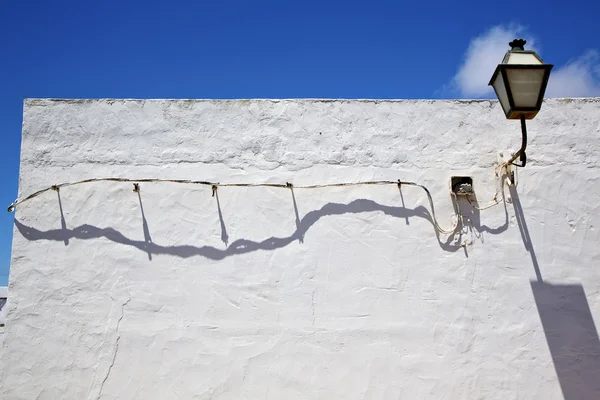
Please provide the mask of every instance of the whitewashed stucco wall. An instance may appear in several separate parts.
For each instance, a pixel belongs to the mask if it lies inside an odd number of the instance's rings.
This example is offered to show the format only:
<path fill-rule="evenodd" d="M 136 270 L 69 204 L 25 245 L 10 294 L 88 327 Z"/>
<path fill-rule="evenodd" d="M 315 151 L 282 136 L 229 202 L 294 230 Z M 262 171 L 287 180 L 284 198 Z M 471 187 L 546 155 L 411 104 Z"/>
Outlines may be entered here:
<path fill-rule="evenodd" d="M 1 348 L 4 338 L 5 325 L 6 319 L 6 310 L 7 312 L 6 304 L 8 293 L 7 287 L 0 287 L 0 360 L 2 356 Z"/>
<path fill-rule="evenodd" d="M 425 192 L 414 187 L 379 186 L 300 190 L 269 188 L 220 188 L 213 198 L 210 187 L 142 182 L 139 197 L 127 183 L 94 183 L 48 192 L 17 208 L 9 286 L 11 297 L 0 372 L 1 399 L 308 399 L 417 399 L 600 398 L 600 344 L 594 321 L 600 321 L 600 173 L 600 99 L 547 100 L 537 118 L 529 123 L 528 167 L 520 171 L 517 191 L 505 189 L 510 201 L 478 213 L 461 201 L 465 222 L 461 235 L 436 237 Z M 453 209 L 448 189 L 451 175 L 472 175 L 478 202 L 488 205 L 496 190 L 495 169 L 498 151 L 515 151 L 520 143 L 520 124 L 505 119 L 496 101 L 383 101 L 263 100 L 241 101 L 29 100 L 25 103 L 20 183 L 20 196 L 53 184 L 92 177 L 169 178 L 232 182 L 291 182 L 296 185 L 378 179 L 416 181 L 432 191 L 440 224 L 449 228 Z"/>

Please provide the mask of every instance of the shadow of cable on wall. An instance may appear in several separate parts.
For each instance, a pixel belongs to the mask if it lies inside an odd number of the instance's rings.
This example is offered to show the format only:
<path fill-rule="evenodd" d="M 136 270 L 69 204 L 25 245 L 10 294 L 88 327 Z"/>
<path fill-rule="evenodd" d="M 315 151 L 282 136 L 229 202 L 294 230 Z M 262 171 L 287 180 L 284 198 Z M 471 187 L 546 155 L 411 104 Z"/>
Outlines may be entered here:
<path fill-rule="evenodd" d="M 511 194 L 517 222 L 524 244 L 531 257 L 537 280 L 530 282 L 536 304 L 557 375 L 563 395 L 566 400 L 595 400 L 600 399 L 600 341 L 598 334 L 583 286 L 579 284 L 560 284 L 544 282 L 531 240 L 517 192 L 511 187 Z"/>
<path fill-rule="evenodd" d="M 124 235 L 116 229 L 110 227 L 104 228 L 86 224 L 69 229 L 66 224 L 59 193 L 59 206 L 61 214 L 61 229 L 42 231 L 26 225 L 15 219 L 15 225 L 23 237 L 31 241 L 44 240 L 61 241 L 68 245 L 70 239 L 85 240 L 103 238 L 120 244 L 134 247 L 148 254 L 149 260 L 153 255 L 169 255 L 185 258 L 201 256 L 214 260 L 220 260 L 230 256 L 261 250 L 273 250 L 284 247 L 297 240 L 302 244 L 307 231 L 323 217 L 350 214 L 381 212 L 388 216 L 404 219 L 407 223 L 410 218 L 423 218 L 434 226 L 433 218 L 427 208 L 420 206 L 413 209 L 404 207 L 382 205 L 372 200 L 358 199 L 347 204 L 335 203 L 328 203 L 318 210 L 310 211 L 300 219 L 296 198 L 292 189 L 292 199 L 296 230 L 287 237 L 271 237 L 261 241 L 254 241 L 246 239 L 238 239 L 228 245 L 228 236 L 217 191 L 215 195 L 217 202 L 217 209 L 221 230 L 221 239 L 226 245 L 225 250 L 210 246 L 181 245 L 163 246 L 155 243 L 151 238 L 147 220 L 144 211 L 140 190 L 137 191 L 140 207 L 144 240 L 135 240 Z M 460 239 L 464 233 L 463 227 L 460 221 L 454 233 L 444 238 L 434 229 L 438 243 L 443 250 L 453 252 L 464 249 L 466 254 L 465 246 L 460 243 Z M 490 228 L 479 223 L 479 211 L 472 209 L 469 221 L 469 228 L 475 230 L 479 236 L 484 232 L 498 234 L 508 229 L 508 213 L 504 224 L 497 228 Z M 463 212 L 461 205 L 455 205 L 455 211 Z"/>
<path fill-rule="evenodd" d="M 151 249 L 152 243 L 153 245 L 147 220 L 145 216 L 141 195 L 141 190 L 139 185 L 135 185 L 135 192 L 137 192 L 138 197 L 139 201 L 142 220 L 142 228 L 144 236 L 144 243 L 143 247 L 147 254 L 150 261 L 152 260 L 152 253 Z"/>
<path fill-rule="evenodd" d="M 484 233 L 493 235 L 497 235 L 507 230 L 509 226 L 509 217 L 506 202 L 503 191 L 501 200 L 497 201 L 494 205 L 502 205 L 504 212 L 504 220 L 501 226 L 492 228 L 481 223 L 479 204 L 475 192 L 473 192 L 469 199 L 459 195 L 453 203 L 455 214 L 460 216 L 456 230 L 450 237 L 454 243 L 459 243 L 459 246 L 463 248 L 466 257 L 468 257 L 467 246 L 477 241 L 484 242 Z"/>

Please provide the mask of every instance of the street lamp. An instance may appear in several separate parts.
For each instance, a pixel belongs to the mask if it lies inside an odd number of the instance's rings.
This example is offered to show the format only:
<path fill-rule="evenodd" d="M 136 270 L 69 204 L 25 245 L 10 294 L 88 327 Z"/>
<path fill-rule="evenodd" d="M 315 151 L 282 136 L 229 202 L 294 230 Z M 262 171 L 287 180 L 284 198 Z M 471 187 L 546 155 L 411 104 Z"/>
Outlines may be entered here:
<path fill-rule="evenodd" d="M 526 163 L 525 151 L 527 139 L 525 120 L 534 118 L 540 110 L 551 70 L 554 65 L 546 64 L 534 51 L 524 50 L 525 40 L 521 39 L 516 39 L 509 43 L 511 49 L 505 55 L 502 63 L 498 65 L 489 83 L 494 89 L 507 119 L 520 119 L 521 123 L 523 139 L 521 149 L 508 161 L 509 165 L 520 156 L 521 166 L 524 167 Z"/>

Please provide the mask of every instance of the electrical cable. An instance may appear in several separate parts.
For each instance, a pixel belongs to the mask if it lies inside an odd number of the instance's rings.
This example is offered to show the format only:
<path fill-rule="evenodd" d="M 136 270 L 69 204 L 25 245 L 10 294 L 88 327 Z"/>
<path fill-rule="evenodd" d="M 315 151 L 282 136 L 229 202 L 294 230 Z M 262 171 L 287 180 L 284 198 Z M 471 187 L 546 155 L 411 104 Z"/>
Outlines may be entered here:
<path fill-rule="evenodd" d="M 453 227 L 449 230 L 445 230 L 438 224 L 433 201 L 432 197 L 429 191 L 425 186 L 412 182 L 405 182 L 398 180 L 397 184 L 400 188 L 402 184 L 403 185 L 407 185 L 416 186 L 422 188 L 426 193 L 431 207 L 431 211 L 432 219 L 435 229 L 439 232 L 443 234 L 449 235 L 454 233 L 458 227 L 459 223 L 459 219 L 457 215 L 454 215 L 455 221 Z M 452 199 L 454 204 L 455 196 L 452 192 Z"/>
<path fill-rule="evenodd" d="M 118 178 L 93 178 L 83 180 L 63 183 L 51 186 L 33 193 L 21 199 L 15 200 L 8 208 L 8 212 L 13 212 L 17 206 L 26 202 L 50 190 L 54 190 L 58 191 L 60 188 L 95 182 L 119 182 L 134 183 L 134 191 L 139 190 L 139 183 L 160 182 L 203 185 L 211 187 L 214 193 L 218 187 L 265 187 L 299 189 L 315 189 L 331 187 L 337 187 L 367 185 L 396 185 L 400 188 L 403 185 L 414 186 L 419 187 L 424 190 L 430 203 L 432 220 L 435 229 L 440 233 L 449 235 L 455 232 L 459 224 L 458 215 L 454 215 L 455 221 L 451 229 L 447 230 L 440 227 L 436 217 L 433 199 L 430 192 L 425 186 L 412 182 L 380 180 L 376 181 L 348 182 L 342 183 L 320 184 L 295 186 L 288 182 L 284 184 L 270 183 L 218 183 L 206 181 L 175 179 L 162 179 L 152 178 L 140 179 Z M 453 194 L 453 202 L 456 201 Z"/>
<path fill-rule="evenodd" d="M 488 209 L 501 203 L 503 201 L 499 200 L 495 200 L 495 202 L 483 207 L 479 207 L 477 204 L 476 206 L 468 196 L 467 199 L 471 206 L 475 209 L 481 211 Z"/>

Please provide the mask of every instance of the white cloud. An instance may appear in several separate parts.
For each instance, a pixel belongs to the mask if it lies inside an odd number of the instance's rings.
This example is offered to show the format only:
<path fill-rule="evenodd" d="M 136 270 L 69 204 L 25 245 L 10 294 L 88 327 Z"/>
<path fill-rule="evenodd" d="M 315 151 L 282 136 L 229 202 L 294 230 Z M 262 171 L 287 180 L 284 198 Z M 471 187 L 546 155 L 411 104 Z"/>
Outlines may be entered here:
<path fill-rule="evenodd" d="M 496 26 L 479 36 L 472 39 L 466 52 L 463 64 L 459 68 L 451 83 L 444 89 L 462 97 L 477 98 L 495 98 L 493 90 L 488 84 L 494 70 L 509 48 L 508 43 L 515 38 L 521 37 L 524 33 L 527 39 L 526 49 L 538 50 L 535 46 L 535 40 L 531 40 L 531 35 L 526 33 L 521 26 Z M 600 96 L 600 53 L 594 50 L 590 50 L 563 66 L 555 66 L 551 74 L 545 97 L 589 97 Z"/>
<path fill-rule="evenodd" d="M 493 90 L 488 84 L 493 72 L 497 66 L 502 60 L 506 51 L 510 49 L 508 43 L 523 33 L 523 29 L 519 26 L 495 26 L 483 34 L 471 40 L 465 56 L 464 63 L 461 65 L 450 86 L 452 90 L 457 92 L 463 97 L 473 97 L 477 98 L 484 97 L 488 98 L 495 97 Z M 532 40 L 527 40 L 526 48 L 533 49 L 533 45 Z"/>
<path fill-rule="evenodd" d="M 589 50 L 585 54 L 578 58 L 571 61 L 561 68 L 552 70 L 546 93 L 546 97 L 595 97 L 600 96 L 600 54 L 594 50 Z"/>

